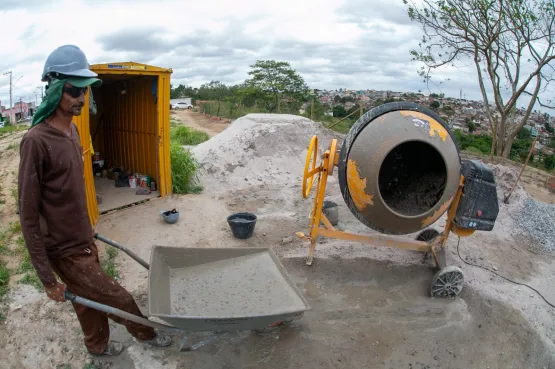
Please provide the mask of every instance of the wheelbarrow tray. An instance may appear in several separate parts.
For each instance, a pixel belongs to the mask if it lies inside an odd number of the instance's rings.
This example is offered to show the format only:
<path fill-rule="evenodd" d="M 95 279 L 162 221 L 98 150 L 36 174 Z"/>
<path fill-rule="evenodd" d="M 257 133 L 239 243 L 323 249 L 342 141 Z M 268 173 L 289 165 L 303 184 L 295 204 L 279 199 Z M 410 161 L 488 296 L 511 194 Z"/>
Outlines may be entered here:
<path fill-rule="evenodd" d="M 191 332 L 208 331 L 233 331 L 262 329 L 277 322 L 299 319 L 310 307 L 305 298 L 291 281 L 279 259 L 270 248 L 190 248 L 159 246 L 153 246 L 148 281 L 149 315 L 160 319 L 178 328 Z"/>

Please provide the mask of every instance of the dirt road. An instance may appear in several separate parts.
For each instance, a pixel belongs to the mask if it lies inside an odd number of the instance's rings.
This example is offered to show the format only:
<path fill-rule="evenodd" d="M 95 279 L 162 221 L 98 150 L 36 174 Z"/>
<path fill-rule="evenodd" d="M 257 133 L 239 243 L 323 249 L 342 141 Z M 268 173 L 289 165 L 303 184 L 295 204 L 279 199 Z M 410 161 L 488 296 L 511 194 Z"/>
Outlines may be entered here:
<path fill-rule="evenodd" d="M 221 120 L 214 118 L 210 118 L 200 113 L 187 109 L 181 110 L 175 110 L 171 111 L 171 116 L 179 120 L 184 124 L 190 127 L 207 133 L 211 137 L 212 137 L 226 129 L 229 124 L 226 120 Z"/>

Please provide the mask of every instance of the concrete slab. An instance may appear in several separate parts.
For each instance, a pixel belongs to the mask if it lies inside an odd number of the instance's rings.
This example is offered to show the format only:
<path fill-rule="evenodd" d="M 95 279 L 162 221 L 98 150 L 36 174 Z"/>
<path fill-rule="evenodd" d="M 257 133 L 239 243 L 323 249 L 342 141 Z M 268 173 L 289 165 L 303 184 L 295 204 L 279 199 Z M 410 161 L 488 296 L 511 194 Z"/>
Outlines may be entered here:
<path fill-rule="evenodd" d="M 102 197 L 102 202 L 98 205 L 99 211 L 101 213 L 148 199 L 159 197 L 159 191 L 154 191 L 147 195 L 136 195 L 136 189 L 128 187 L 115 187 L 115 181 L 105 178 L 95 177 L 95 183 L 96 193 Z"/>

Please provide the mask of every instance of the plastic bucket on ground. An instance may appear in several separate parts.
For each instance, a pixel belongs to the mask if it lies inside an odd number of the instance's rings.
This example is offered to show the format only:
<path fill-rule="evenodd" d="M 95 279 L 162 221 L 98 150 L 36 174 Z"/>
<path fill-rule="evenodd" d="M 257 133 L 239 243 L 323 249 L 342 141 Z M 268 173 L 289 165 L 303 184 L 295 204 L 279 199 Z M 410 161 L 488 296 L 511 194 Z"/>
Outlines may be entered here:
<path fill-rule="evenodd" d="M 239 239 L 247 239 L 251 237 L 253 233 L 257 219 L 256 215 L 251 213 L 244 212 L 242 213 L 236 213 L 231 215 L 226 219 L 231 229 L 234 236 Z"/>

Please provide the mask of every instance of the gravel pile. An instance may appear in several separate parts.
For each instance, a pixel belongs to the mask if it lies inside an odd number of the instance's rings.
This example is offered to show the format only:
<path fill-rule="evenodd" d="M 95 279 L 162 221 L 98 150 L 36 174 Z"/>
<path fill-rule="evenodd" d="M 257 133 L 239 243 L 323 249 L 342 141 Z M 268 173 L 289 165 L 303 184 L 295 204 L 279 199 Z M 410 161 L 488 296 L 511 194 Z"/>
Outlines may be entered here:
<path fill-rule="evenodd" d="M 535 244 L 529 245 L 534 249 L 555 255 L 555 205 L 543 203 L 531 198 L 527 198 L 520 210 L 512 214 L 513 221 L 518 230 L 522 232 L 519 236 L 529 237 Z"/>

